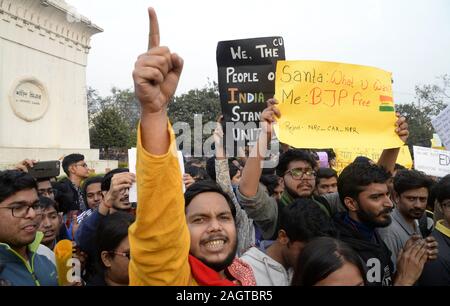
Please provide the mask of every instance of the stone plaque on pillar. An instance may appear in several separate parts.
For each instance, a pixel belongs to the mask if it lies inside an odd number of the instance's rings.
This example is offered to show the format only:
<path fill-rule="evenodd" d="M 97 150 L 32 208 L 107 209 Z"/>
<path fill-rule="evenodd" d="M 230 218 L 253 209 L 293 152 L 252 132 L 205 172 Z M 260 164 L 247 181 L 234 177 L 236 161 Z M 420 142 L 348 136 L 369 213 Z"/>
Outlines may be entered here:
<path fill-rule="evenodd" d="M 35 78 L 22 78 L 13 85 L 10 95 L 10 104 L 16 116 L 28 122 L 39 120 L 45 115 L 49 105 L 49 100 L 47 90 L 45 86 L 40 81 Z"/>

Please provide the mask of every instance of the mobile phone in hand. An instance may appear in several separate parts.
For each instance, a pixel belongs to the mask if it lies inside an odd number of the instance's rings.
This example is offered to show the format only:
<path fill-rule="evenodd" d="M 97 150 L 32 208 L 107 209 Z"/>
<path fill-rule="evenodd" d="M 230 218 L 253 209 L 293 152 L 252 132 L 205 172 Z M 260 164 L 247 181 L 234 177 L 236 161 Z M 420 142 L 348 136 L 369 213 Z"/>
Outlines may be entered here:
<path fill-rule="evenodd" d="M 56 160 L 57 161 L 44 161 L 36 163 L 35 163 L 33 167 L 29 167 L 28 169 L 28 173 L 36 179 L 45 178 L 58 177 L 60 174 L 60 161 Z"/>

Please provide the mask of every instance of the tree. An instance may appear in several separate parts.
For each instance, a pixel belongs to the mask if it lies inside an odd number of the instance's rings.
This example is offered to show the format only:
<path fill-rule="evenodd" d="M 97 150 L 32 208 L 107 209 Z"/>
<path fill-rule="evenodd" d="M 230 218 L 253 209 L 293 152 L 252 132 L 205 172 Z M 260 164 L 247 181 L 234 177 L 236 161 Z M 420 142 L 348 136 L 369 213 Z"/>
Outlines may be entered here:
<path fill-rule="evenodd" d="M 424 106 L 429 106 L 431 111 L 430 115 L 433 116 L 438 115 L 440 111 L 446 107 L 446 103 L 444 99 L 450 99 L 450 93 L 447 92 L 450 91 L 450 75 L 446 75 L 441 76 L 437 78 L 443 83 L 440 86 L 435 84 L 431 85 L 416 86 L 415 89 L 416 92 L 417 106 L 420 110 Z"/>
<path fill-rule="evenodd" d="M 110 96 L 108 102 L 108 106 L 114 106 L 118 111 L 123 120 L 127 122 L 130 127 L 135 131 L 140 118 L 140 107 L 138 102 L 135 97 L 135 93 L 130 89 L 126 89 L 122 90 L 118 88 L 114 87 L 111 90 L 112 96 Z"/>
<path fill-rule="evenodd" d="M 96 148 L 110 148 L 115 147 L 119 148 L 132 147 L 136 145 L 137 126 L 140 118 L 140 109 L 139 104 L 136 100 L 134 92 L 130 89 L 121 89 L 114 87 L 111 90 L 111 95 L 102 98 L 95 89 L 88 87 L 87 94 L 91 140 L 91 147 Z M 218 116 L 221 112 L 217 82 L 207 84 L 204 88 L 191 90 L 187 93 L 174 97 L 172 102 L 169 105 L 168 113 L 172 123 L 182 122 L 186 122 L 189 126 L 191 130 L 191 143 L 193 138 L 194 118 L 200 115 L 202 116 L 202 124 L 209 122 L 215 122 Z M 196 139 L 203 142 L 209 135 L 202 135 L 201 139 Z M 125 131 L 127 131 L 127 136 L 128 142 L 124 141 Z"/>
<path fill-rule="evenodd" d="M 121 121 L 126 122 L 129 127 L 129 135 L 130 139 L 129 146 L 135 146 L 136 144 L 137 124 L 140 117 L 140 109 L 135 97 L 134 92 L 130 89 L 121 90 L 114 86 L 111 90 L 111 95 L 105 97 L 101 97 L 98 92 L 98 91 L 88 86 L 87 93 L 88 113 L 90 126 L 92 127 L 94 118 L 102 111 L 108 109 L 113 108 L 121 118 Z M 91 146 L 95 145 L 91 140 Z"/>
<path fill-rule="evenodd" d="M 211 121 L 215 122 L 218 116 L 221 112 L 218 88 L 217 83 L 213 82 L 201 89 L 197 89 L 191 90 L 187 93 L 174 97 L 173 101 L 169 105 L 168 113 L 169 117 L 173 123 L 178 122 L 185 122 L 192 126 L 193 126 L 195 115 L 202 115 L 203 123 Z"/>
<path fill-rule="evenodd" d="M 97 148 L 104 149 L 108 157 L 109 148 L 128 148 L 130 144 L 130 128 L 120 115 L 119 111 L 113 107 L 104 107 L 92 120 L 92 126 L 90 129 L 90 139 L 92 148 Z"/>
<path fill-rule="evenodd" d="M 201 89 L 197 89 L 191 90 L 187 93 L 174 97 L 173 101 L 169 104 L 168 115 L 174 127 L 178 124 L 181 123 L 190 128 L 190 139 L 181 138 L 177 138 L 177 144 L 180 150 L 186 151 L 188 149 L 179 145 L 183 141 L 187 141 L 191 144 L 191 154 L 194 153 L 192 149 L 196 147 L 201 149 L 207 138 L 211 136 L 210 134 L 203 134 L 203 131 L 197 131 L 197 133 L 201 133 L 201 137 L 195 137 L 194 128 L 194 118 L 201 118 L 202 127 L 209 122 L 216 122 L 217 118 L 221 112 L 218 88 L 217 83 L 213 82 Z M 175 133 L 181 134 L 180 131 L 175 130 Z"/>
<path fill-rule="evenodd" d="M 408 104 L 397 105 L 396 110 L 407 117 L 409 126 L 410 135 L 408 139 L 408 145 L 431 146 L 431 141 L 434 131 L 431 122 L 432 117 L 438 115 L 447 105 L 445 100 L 450 98 L 450 75 L 444 75 L 438 78 L 442 84 L 440 85 L 424 85 L 415 87 L 416 97 L 416 101 Z"/>
<path fill-rule="evenodd" d="M 88 117 L 90 126 L 92 124 L 92 120 L 95 115 L 101 108 L 101 98 L 98 93 L 99 92 L 91 87 L 87 87 L 87 97 Z"/>

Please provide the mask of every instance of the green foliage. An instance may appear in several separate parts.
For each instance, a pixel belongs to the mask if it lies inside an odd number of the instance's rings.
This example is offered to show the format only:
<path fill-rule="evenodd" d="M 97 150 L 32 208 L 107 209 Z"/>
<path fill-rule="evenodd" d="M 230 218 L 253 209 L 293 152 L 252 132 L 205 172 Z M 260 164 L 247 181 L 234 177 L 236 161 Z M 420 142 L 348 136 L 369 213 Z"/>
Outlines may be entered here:
<path fill-rule="evenodd" d="M 111 148 L 119 148 L 124 149 L 136 146 L 137 128 L 140 116 L 140 109 L 139 104 L 135 97 L 134 92 L 130 89 L 119 89 L 114 86 L 111 90 L 111 95 L 102 98 L 95 89 L 88 87 L 87 94 L 91 141 L 91 147 L 108 149 Z M 211 122 L 215 122 L 218 116 L 221 112 L 219 96 L 217 83 L 210 83 L 202 89 L 194 89 L 185 94 L 174 97 L 173 101 L 169 104 L 168 114 L 172 123 L 181 122 L 186 122 L 193 129 L 195 115 L 202 115 L 202 123 Z M 204 135 L 203 139 L 209 136 Z M 194 135 L 193 130 L 191 135 Z"/>
<path fill-rule="evenodd" d="M 175 97 L 169 105 L 168 111 L 168 115 L 172 123 L 172 124 L 184 122 L 188 124 L 191 129 L 191 136 L 190 138 L 191 150 L 195 147 L 194 140 L 194 118 L 201 116 L 202 126 L 209 122 L 215 122 L 221 113 L 220 101 L 217 83 L 213 82 L 201 89 L 190 90 L 188 93 Z M 202 137 L 196 137 L 197 146 L 201 148 L 206 139 L 212 135 L 204 134 L 200 131 L 196 131 L 202 133 Z M 178 139 L 178 145 L 180 150 L 186 150 L 180 146 L 180 139 Z M 175 131 L 175 133 L 181 133 L 181 131 Z"/>
<path fill-rule="evenodd" d="M 211 121 L 215 122 L 221 112 L 218 88 L 217 83 L 214 82 L 209 84 L 202 89 L 197 89 L 191 90 L 187 93 L 174 98 L 173 100 L 169 105 L 168 114 L 172 123 L 179 122 L 187 122 L 192 128 L 194 125 L 194 118 L 196 114 L 201 115 L 203 123 Z"/>
<path fill-rule="evenodd" d="M 90 134 L 91 146 L 95 148 L 104 148 L 107 152 L 109 148 L 124 148 L 128 147 L 130 140 L 130 136 L 128 123 L 124 121 L 117 109 L 113 107 L 107 107 L 99 111 L 92 120 L 92 126 L 90 130 Z"/>
<path fill-rule="evenodd" d="M 93 117 L 100 111 L 102 102 L 102 98 L 99 95 L 98 91 L 92 88 L 93 87 L 88 87 L 87 90 L 87 99 L 88 113 L 89 123 L 91 126 Z"/>
<path fill-rule="evenodd" d="M 87 91 L 87 98 L 91 140 L 91 147 L 96 148 L 120 148 L 124 149 L 136 146 L 137 125 L 140 117 L 140 110 L 139 105 L 135 98 L 134 93 L 131 89 L 122 90 L 115 87 L 111 88 L 111 95 L 106 97 L 101 97 L 95 89 L 89 87 Z M 116 133 L 117 137 L 111 137 Z M 107 120 L 114 120 L 109 122 Z"/>
<path fill-rule="evenodd" d="M 408 144 L 413 145 L 429 146 L 433 133 L 433 128 L 431 124 L 431 120 L 427 113 L 430 112 L 430 107 L 424 107 L 420 110 L 415 104 L 411 103 L 412 104 L 405 104 L 396 106 L 396 110 L 402 114 L 407 117 L 408 121 L 409 129 L 410 134 L 408 138 Z"/>
<path fill-rule="evenodd" d="M 113 87 L 111 91 L 112 95 L 108 100 L 108 106 L 112 106 L 117 109 L 121 117 L 128 125 L 132 130 L 136 130 L 137 125 L 140 117 L 140 108 L 139 103 L 135 97 L 134 91 L 127 89 L 123 90 Z"/>
<path fill-rule="evenodd" d="M 431 122 L 431 118 L 439 114 L 447 105 L 445 100 L 450 98 L 448 91 L 450 90 L 450 75 L 444 75 L 439 78 L 442 84 L 440 85 L 424 85 L 415 87 L 416 95 L 416 101 L 408 104 L 396 105 L 396 111 L 407 117 L 409 127 L 410 135 L 408 139 L 408 144 L 411 145 L 430 146 L 431 142 L 430 141 L 434 132 Z"/>

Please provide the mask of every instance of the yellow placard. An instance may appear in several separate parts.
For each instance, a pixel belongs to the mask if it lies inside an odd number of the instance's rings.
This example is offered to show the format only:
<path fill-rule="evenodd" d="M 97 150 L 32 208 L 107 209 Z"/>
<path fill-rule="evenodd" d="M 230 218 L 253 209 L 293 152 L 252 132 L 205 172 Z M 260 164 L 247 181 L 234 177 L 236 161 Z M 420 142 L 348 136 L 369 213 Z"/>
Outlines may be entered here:
<path fill-rule="evenodd" d="M 275 97 L 278 101 L 281 114 L 276 131 L 280 141 L 298 148 L 346 148 L 363 147 L 379 149 L 401 147 L 403 143 L 395 132 L 395 125 L 396 119 L 392 94 L 391 73 L 372 67 L 330 62 L 308 61 L 278 61 L 276 73 L 276 92 Z"/>
<path fill-rule="evenodd" d="M 336 156 L 336 165 L 334 168 L 339 174 L 344 168 L 354 161 L 356 157 L 360 156 L 364 156 L 372 160 L 376 163 L 378 160 L 383 150 L 368 148 L 351 148 L 349 149 L 334 149 Z M 413 168 L 412 167 L 413 163 L 409 149 L 407 146 L 401 146 L 399 154 L 396 163 L 397 163 L 409 169 Z"/>

